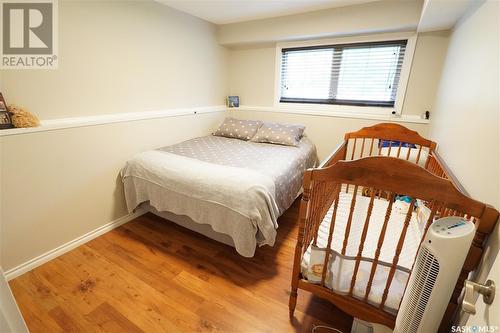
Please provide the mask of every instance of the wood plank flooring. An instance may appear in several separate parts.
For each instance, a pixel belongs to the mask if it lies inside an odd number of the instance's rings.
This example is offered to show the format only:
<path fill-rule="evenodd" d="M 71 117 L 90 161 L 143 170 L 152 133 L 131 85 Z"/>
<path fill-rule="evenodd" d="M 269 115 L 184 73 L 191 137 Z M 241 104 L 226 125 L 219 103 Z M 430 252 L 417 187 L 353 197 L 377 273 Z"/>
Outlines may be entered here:
<path fill-rule="evenodd" d="M 328 325 L 349 333 L 352 319 L 329 303 L 300 290 L 294 321 L 288 319 L 288 302 L 293 254 L 297 230 L 298 200 L 279 220 L 278 238 L 275 247 L 266 246 L 258 248 L 254 258 L 245 258 L 238 255 L 233 248 L 216 242 L 150 214 L 144 215 L 11 281 L 11 286 L 31 333 L 44 332 L 311 332 L 313 325 Z"/>

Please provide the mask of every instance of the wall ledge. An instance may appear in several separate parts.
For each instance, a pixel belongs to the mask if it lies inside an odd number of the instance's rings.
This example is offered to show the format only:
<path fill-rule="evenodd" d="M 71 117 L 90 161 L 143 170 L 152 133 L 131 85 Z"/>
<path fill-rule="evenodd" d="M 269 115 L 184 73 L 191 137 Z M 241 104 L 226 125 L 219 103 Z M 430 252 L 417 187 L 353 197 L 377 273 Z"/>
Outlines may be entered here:
<path fill-rule="evenodd" d="M 299 109 L 297 108 L 270 107 L 266 106 L 251 106 L 243 105 L 238 108 L 231 108 L 227 109 L 236 111 L 240 110 L 245 111 L 268 112 L 282 113 L 306 115 L 326 117 L 348 118 L 357 119 L 379 120 L 383 121 L 401 123 L 410 123 L 429 124 L 429 119 L 423 119 L 417 115 L 406 115 L 396 116 L 384 114 L 351 112 L 344 112 L 325 110 Z"/>
<path fill-rule="evenodd" d="M 40 127 L 30 128 L 19 128 L 0 130 L 0 137 L 29 134 L 33 133 L 73 128 L 103 125 L 108 124 L 162 118 L 176 117 L 183 116 L 231 111 L 239 111 L 269 112 L 308 115 L 315 116 L 345 118 L 360 119 L 377 120 L 400 123 L 411 123 L 428 124 L 429 120 L 423 119 L 416 115 L 408 115 L 396 116 L 384 114 L 352 112 L 343 112 L 327 110 L 318 110 L 303 108 L 290 108 L 266 106 L 255 106 L 243 105 L 238 108 L 228 108 L 224 105 L 219 105 L 215 106 L 209 106 L 148 111 L 142 112 L 124 113 L 55 119 L 47 120 L 42 120 Z"/>
<path fill-rule="evenodd" d="M 168 109 L 155 111 L 151 111 L 127 113 L 123 113 L 100 115 L 80 117 L 63 118 L 47 120 L 42 120 L 40 127 L 28 128 L 17 128 L 0 130 L 0 137 L 5 136 L 19 135 L 33 133 L 58 130 L 72 128 L 92 126 L 124 122 L 136 121 L 160 118 L 164 118 L 220 112 L 226 112 L 226 105 L 218 105 L 216 106 L 192 107 L 188 108 Z"/>

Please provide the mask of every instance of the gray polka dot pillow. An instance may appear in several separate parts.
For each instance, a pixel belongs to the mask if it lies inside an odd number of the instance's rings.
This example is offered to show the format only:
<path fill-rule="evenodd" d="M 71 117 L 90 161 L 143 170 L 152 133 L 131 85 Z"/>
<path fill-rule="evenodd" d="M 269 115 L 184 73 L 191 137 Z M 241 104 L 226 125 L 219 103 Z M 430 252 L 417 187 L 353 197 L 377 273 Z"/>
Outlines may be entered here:
<path fill-rule="evenodd" d="M 245 140 L 250 140 L 257 132 L 260 127 L 263 123 L 262 121 L 254 120 L 243 120 L 227 117 L 219 127 L 212 135 L 218 136 L 238 139 Z"/>
<path fill-rule="evenodd" d="M 255 135 L 251 140 L 253 142 L 269 143 L 292 146 L 298 146 L 299 143 L 303 135 L 306 126 L 301 125 L 283 124 L 278 123 L 264 122 Z"/>

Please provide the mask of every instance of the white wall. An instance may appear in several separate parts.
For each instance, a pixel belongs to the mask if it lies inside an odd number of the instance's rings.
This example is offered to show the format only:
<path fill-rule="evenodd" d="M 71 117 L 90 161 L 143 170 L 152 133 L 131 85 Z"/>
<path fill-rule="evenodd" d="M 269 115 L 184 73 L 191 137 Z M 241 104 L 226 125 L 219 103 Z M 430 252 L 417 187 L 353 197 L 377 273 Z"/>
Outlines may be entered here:
<path fill-rule="evenodd" d="M 8 102 L 23 105 L 43 119 L 128 112 L 159 110 L 182 107 L 216 105 L 224 104 L 224 98 L 226 94 L 225 49 L 217 43 L 215 25 L 170 8 L 152 0 L 134 1 L 79 1 L 61 0 L 59 4 L 59 21 L 60 49 L 58 70 L 4 70 L 2 74 L 5 96 Z"/>
<path fill-rule="evenodd" d="M 240 104 L 250 106 L 274 106 L 274 94 L 276 55 L 275 44 L 258 45 L 231 48 L 229 52 L 229 92 L 233 95 L 240 95 Z M 448 43 L 448 32 L 433 32 L 418 35 L 416 47 L 407 87 L 406 97 L 402 109 L 402 115 L 421 115 L 427 110 L 431 111 L 435 100 L 435 96 Z"/>
<path fill-rule="evenodd" d="M 269 45 L 262 45 L 231 49 L 228 56 L 229 94 L 240 96 L 240 104 L 244 105 L 259 106 L 274 106 L 275 65 L 276 51 L 274 43 Z"/>
<path fill-rule="evenodd" d="M 253 43 L 271 42 L 296 39 L 307 39 L 323 37 L 331 37 L 399 31 L 408 31 L 415 30 L 419 21 L 423 0 L 407 0 L 405 1 L 378 1 L 352 6 L 342 7 L 300 14 L 223 25 L 219 26 L 218 34 L 220 43 L 224 45 L 233 45 Z"/>
<path fill-rule="evenodd" d="M 59 1 L 60 15 L 60 61 L 58 70 L 1 70 L 3 91 L 8 102 L 23 105 L 42 119 L 62 118 L 121 113 L 221 105 L 227 92 L 226 73 L 226 49 L 217 43 L 215 26 L 202 20 L 174 10 L 151 0 L 137 1 L 64 1 Z M 191 115 L 90 126 L 0 137 L 0 180 L 1 184 L 0 205 L 0 218 L 2 222 L 1 245 L 1 263 L 5 272 L 11 269 L 127 214 L 119 172 L 124 163 L 136 153 L 209 133 L 223 119 L 224 111 L 206 114 Z"/>
<path fill-rule="evenodd" d="M 427 110 L 431 112 L 431 118 L 433 111 L 437 89 L 440 80 L 440 76 L 443 66 L 448 45 L 449 35 L 449 31 L 441 31 L 437 32 L 419 33 L 418 36 L 405 98 L 402 113 L 408 115 L 420 115 Z"/>
<path fill-rule="evenodd" d="M 454 173 L 473 197 L 500 208 L 499 173 L 499 81 L 498 70 L 499 66 L 498 35 L 498 1 L 489 1 L 476 8 L 471 9 L 458 24 L 452 33 L 440 83 L 431 124 L 430 134 L 439 144 L 439 151 Z"/>
<path fill-rule="evenodd" d="M 500 170 L 499 155 L 500 151 L 499 124 L 499 96 L 500 92 L 499 79 L 499 3 L 495 1 L 480 2 L 468 11 L 451 33 L 448 52 L 446 58 L 430 128 L 431 137 L 439 143 L 438 149 L 444 159 L 472 197 L 490 204 L 500 210 Z M 488 278 L 492 278 L 499 285 L 500 259 L 499 253 L 500 233 L 498 224 L 490 238 L 484 253 L 482 265 L 475 279 L 482 284 Z M 485 305 L 480 297 L 476 302 L 477 314 L 468 318 L 464 316 L 461 321 L 469 325 L 495 325 L 500 328 L 500 302 L 498 296 L 492 306 Z"/>

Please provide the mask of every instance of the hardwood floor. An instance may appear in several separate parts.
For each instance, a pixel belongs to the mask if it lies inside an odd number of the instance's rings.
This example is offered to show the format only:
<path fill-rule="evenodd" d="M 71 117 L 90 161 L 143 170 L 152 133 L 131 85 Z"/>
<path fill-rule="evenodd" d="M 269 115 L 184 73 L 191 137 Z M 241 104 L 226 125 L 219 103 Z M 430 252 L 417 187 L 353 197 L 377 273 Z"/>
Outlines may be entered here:
<path fill-rule="evenodd" d="M 288 302 L 293 254 L 297 231 L 298 201 L 280 218 L 277 243 L 274 247 L 265 246 L 258 249 L 254 258 L 244 258 L 238 255 L 233 248 L 216 242 L 150 214 L 144 215 L 11 281 L 10 285 L 31 332 L 280 332 L 311 332 L 313 325 L 328 325 L 350 333 L 351 318 L 326 301 L 312 296 L 306 292 L 300 291 L 294 320 L 290 321 L 288 315 Z"/>

